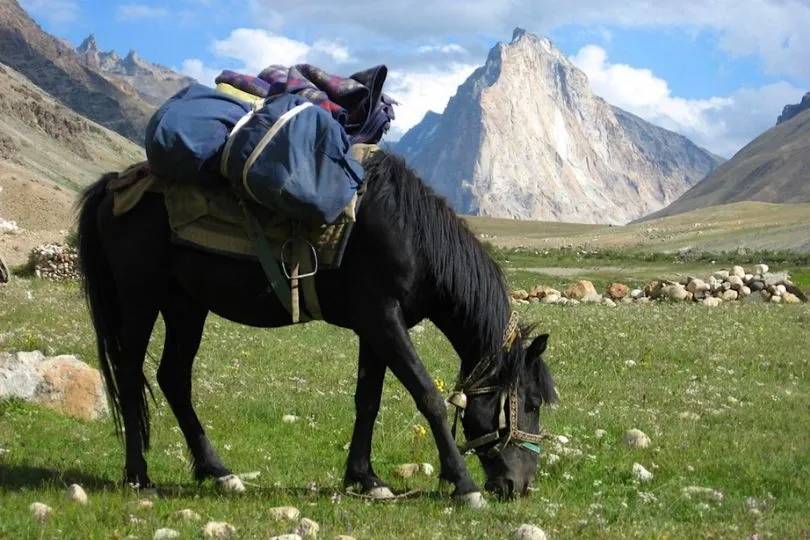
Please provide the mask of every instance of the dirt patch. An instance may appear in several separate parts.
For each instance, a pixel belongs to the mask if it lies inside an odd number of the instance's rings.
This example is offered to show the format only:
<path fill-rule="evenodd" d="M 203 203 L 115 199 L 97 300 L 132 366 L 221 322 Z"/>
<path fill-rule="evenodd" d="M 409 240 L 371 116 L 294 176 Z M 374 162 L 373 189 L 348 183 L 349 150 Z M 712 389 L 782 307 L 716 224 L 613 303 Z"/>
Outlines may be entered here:
<path fill-rule="evenodd" d="M 0 218 L 16 222 L 21 232 L 0 234 L 0 252 L 8 264 L 12 266 L 24 263 L 33 247 L 45 243 L 62 241 L 73 224 L 72 206 L 76 195 L 61 187 L 37 180 L 24 172 L 0 162 Z"/>

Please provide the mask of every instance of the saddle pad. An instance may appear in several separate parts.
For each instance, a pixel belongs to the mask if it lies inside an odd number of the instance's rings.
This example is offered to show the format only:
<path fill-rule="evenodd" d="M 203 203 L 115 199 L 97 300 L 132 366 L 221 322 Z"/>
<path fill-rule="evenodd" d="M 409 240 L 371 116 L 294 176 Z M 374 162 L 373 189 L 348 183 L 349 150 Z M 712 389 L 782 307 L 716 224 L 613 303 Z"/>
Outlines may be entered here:
<path fill-rule="evenodd" d="M 254 247 L 243 227 L 243 213 L 236 198 L 228 189 L 198 186 L 193 184 L 167 183 L 150 171 L 148 163 L 142 162 L 130 166 L 115 179 L 110 181 L 108 188 L 113 194 L 113 214 L 119 216 L 131 211 L 148 191 L 164 195 L 170 225 L 175 241 L 222 254 L 258 260 Z M 356 195 L 346 207 L 334 224 L 311 226 L 302 232 L 316 250 L 320 269 L 338 268 L 355 219 L 358 199 Z M 291 235 L 290 222 L 286 217 L 275 215 L 269 210 L 257 205 L 248 205 L 259 221 L 276 257 L 280 257 L 282 245 Z M 357 144 L 351 148 L 356 160 L 362 162 L 378 149 L 377 145 Z M 358 192 L 360 196 L 366 187 L 364 182 Z"/>

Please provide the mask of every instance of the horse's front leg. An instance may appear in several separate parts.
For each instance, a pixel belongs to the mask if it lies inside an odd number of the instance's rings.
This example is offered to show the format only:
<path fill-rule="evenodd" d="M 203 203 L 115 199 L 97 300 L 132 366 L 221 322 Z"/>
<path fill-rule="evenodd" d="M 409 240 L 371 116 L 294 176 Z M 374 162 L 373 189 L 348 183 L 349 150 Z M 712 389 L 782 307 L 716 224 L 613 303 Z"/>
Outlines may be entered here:
<path fill-rule="evenodd" d="M 418 409 L 425 417 L 430 427 L 438 449 L 440 465 L 440 477 L 456 485 L 453 496 L 462 502 L 474 507 L 484 507 L 486 503 L 477 486 L 470 477 L 463 458 L 451 434 L 444 400 L 417 354 L 410 339 L 399 303 L 393 299 L 384 303 L 379 310 L 365 310 L 365 315 L 357 330 L 361 340 L 365 340 L 377 355 L 386 360 L 387 365 L 412 396 Z"/>
<path fill-rule="evenodd" d="M 374 425 L 379 410 L 386 367 L 382 359 L 376 355 L 369 345 L 361 338 L 360 343 L 355 399 L 356 417 L 347 462 L 344 485 L 361 484 L 363 492 L 377 499 L 386 499 L 393 498 L 393 494 L 389 487 L 376 476 L 371 463 L 371 447 Z"/>

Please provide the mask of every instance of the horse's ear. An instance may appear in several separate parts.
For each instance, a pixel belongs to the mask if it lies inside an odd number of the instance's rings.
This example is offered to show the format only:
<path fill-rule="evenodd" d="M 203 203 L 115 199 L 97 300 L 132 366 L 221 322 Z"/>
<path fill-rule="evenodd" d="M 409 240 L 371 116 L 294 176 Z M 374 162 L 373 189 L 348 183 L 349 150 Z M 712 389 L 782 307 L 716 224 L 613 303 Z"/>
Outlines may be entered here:
<path fill-rule="evenodd" d="M 530 361 L 539 359 L 542 354 L 546 350 L 549 334 L 546 333 L 536 336 L 528 348 L 526 354 L 526 358 Z"/>

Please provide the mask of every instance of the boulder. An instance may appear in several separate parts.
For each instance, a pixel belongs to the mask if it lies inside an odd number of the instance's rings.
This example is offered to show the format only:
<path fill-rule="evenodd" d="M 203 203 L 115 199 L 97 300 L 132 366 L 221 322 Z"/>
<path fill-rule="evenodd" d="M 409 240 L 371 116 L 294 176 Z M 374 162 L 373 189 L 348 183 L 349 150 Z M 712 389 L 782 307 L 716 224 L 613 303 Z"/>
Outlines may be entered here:
<path fill-rule="evenodd" d="M 93 420 L 108 416 L 109 408 L 102 378 L 98 370 L 92 368 L 72 355 L 46 357 L 39 351 L 12 354 L 0 353 L 0 400 L 11 397 L 16 397 L 30 402 L 39 404 L 57 412 L 85 420 Z"/>
<path fill-rule="evenodd" d="M 587 280 L 581 280 L 569 286 L 564 292 L 563 296 L 570 299 L 581 300 L 589 295 L 598 295 L 593 283 Z"/>

